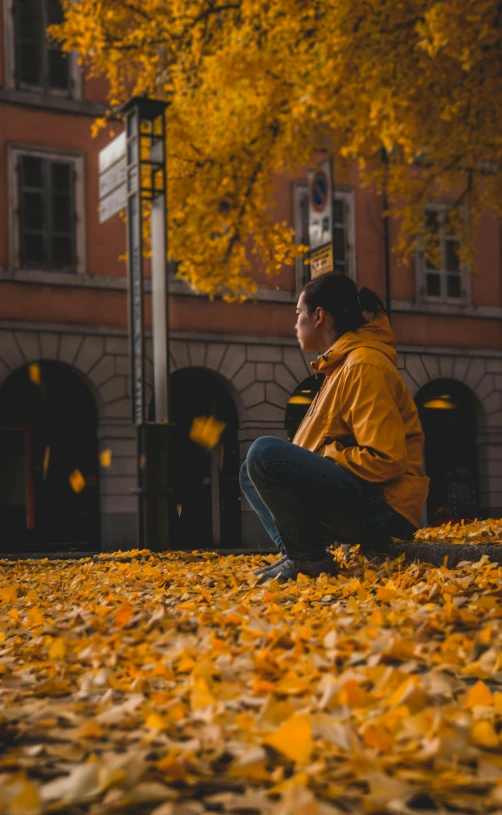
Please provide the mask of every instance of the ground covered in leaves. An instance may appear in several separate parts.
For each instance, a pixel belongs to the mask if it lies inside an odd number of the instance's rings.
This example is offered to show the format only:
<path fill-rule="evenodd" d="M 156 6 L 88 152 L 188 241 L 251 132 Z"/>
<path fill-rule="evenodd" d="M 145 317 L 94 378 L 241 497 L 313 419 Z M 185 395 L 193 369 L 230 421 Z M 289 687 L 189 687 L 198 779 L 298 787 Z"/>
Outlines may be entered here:
<path fill-rule="evenodd" d="M 502 544 L 502 519 L 488 519 L 468 522 L 463 521 L 456 523 L 451 521 L 439 526 L 420 529 L 415 534 L 415 540 L 422 542 L 462 545 L 477 545 Z"/>
<path fill-rule="evenodd" d="M 334 815 L 338 813 L 502 813 L 502 568 L 486 559 L 450 570 L 400 561 L 370 562 L 356 552 L 343 562 L 341 551 L 338 577 L 259 586 L 251 571 L 264 559 L 196 553 L 63 562 L 0 562 L 0 813 L 11 815 L 133 813 L 137 815 L 197 815 L 208 812 L 277 815 Z"/>

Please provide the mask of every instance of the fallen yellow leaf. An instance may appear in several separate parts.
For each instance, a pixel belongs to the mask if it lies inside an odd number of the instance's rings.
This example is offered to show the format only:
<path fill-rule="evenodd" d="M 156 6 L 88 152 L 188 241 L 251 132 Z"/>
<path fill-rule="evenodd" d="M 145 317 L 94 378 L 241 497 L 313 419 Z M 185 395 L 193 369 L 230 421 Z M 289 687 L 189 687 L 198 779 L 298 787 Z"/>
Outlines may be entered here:
<path fill-rule="evenodd" d="M 61 637 L 54 638 L 49 648 L 49 655 L 50 659 L 59 660 L 64 660 L 66 653 L 66 647 L 64 639 Z"/>
<path fill-rule="evenodd" d="M 190 703 L 192 711 L 195 711 L 213 704 L 216 700 L 210 690 L 206 681 L 202 676 L 201 678 L 196 679 L 190 697 Z"/>
<path fill-rule="evenodd" d="M 480 680 L 470 688 L 467 694 L 465 702 L 465 707 L 469 708 L 473 708 L 477 706 L 492 706 L 494 702 L 491 692 L 484 682 Z"/>
<path fill-rule="evenodd" d="M 303 764 L 309 761 L 311 756 L 314 745 L 312 734 L 312 728 L 310 717 L 305 714 L 295 714 L 288 719 L 272 734 L 263 739 L 263 743 L 268 746 L 273 748 L 297 763 Z"/>
<path fill-rule="evenodd" d="M 164 718 L 159 714 L 155 712 L 151 712 L 148 716 L 145 723 L 146 727 L 150 729 L 157 730 L 163 730 L 167 728 L 168 724 Z"/>
<path fill-rule="evenodd" d="M 80 726 L 77 729 L 75 734 L 77 738 L 85 739 L 100 738 L 104 732 L 102 726 L 95 720 L 90 719 L 82 722 Z"/>
<path fill-rule="evenodd" d="M 128 603 L 123 603 L 118 609 L 115 615 L 114 621 L 116 626 L 123 627 L 128 623 L 132 616 L 133 612 L 133 608 L 132 604 Z"/>
<path fill-rule="evenodd" d="M 480 746 L 488 748 L 497 748 L 501 743 L 501 742 L 492 724 L 487 721 L 479 721 L 474 724 L 471 731 L 471 738 L 474 743 Z"/>
<path fill-rule="evenodd" d="M 8 815 L 39 815 L 42 811 L 42 801 L 37 787 L 29 780 L 25 778 L 22 782 L 21 788 L 17 793 L 10 801 L 7 811 Z"/>

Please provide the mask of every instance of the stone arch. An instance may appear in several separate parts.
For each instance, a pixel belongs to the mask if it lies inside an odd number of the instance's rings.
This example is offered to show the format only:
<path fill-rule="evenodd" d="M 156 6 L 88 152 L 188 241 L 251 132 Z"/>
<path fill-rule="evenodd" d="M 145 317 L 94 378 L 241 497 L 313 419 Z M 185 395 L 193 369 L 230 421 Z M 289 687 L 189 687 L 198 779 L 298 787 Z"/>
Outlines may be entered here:
<path fill-rule="evenodd" d="M 173 372 L 181 368 L 192 367 L 206 368 L 216 374 L 230 391 L 238 410 L 241 426 L 250 423 L 267 424 L 280 435 L 283 431 L 284 413 L 293 388 L 309 374 L 308 362 L 299 349 L 270 344 L 258 343 L 227 342 L 218 340 L 176 339 L 170 340 L 171 368 Z"/>
<path fill-rule="evenodd" d="M 398 367 L 413 396 L 429 382 L 436 380 L 453 380 L 465 385 L 474 395 L 477 406 L 477 417 L 480 430 L 490 423 L 488 417 L 497 411 L 502 417 L 502 381 L 499 381 L 489 359 L 479 356 L 421 351 L 399 353 Z"/>
<path fill-rule="evenodd" d="M 66 364 L 79 375 L 90 389 L 96 401 L 100 421 L 108 417 L 129 416 L 130 409 L 129 398 L 128 370 L 125 365 L 119 365 L 119 356 L 112 351 L 109 338 L 95 334 L 76 332 L 26 331 L 21 328 L 1 333 L 0 384 L 17 368 L 27 363 L 48 360 Z M 124 338 L 120 350 L 127 354 L 127 344 Z"/>
<path fill-rule="evenodd" d="M 182 366 L 171 372 L 170 380 L 171 396 L 171 418 L 176 428 L 171 437 L 170 448 L 173 496 L 178 512 L 173 514 L 171 532 L 175 548 L 193 549 L 195 540 L 200 548 L 217 547 L 238 548 L 241 535 L 241 508 L 238 476 L 240 467 L 239 444 L 239 421 L 238 404 L 228 382 L 218 373 L 201 366 Z M 191 432 L 198 416 L 211 416 L 224 423 L 221 435 L 208 451 L 204 449 L 203 442 L 195 445 Z M 150 411 L 150 419 L 154 419 L 154 410 Z"/>
<path fill-rule="evenodd" d="M 203 341 L 179 340 L 172 340 L 170 344 L 170 374 L 174 373 L 184 369 L 205 370 L 210 372 L 225 388 L 233 400 L 240 422 L 246 420 L 246 410 L 239 390 L 232 378 L 233 371 L 237 372 L 242 366 L 226 366 L 222 364 L 228 347 L 228 343 L 210 343 Z"/>
<path fill-rule="evenodd" d="M 100 521 L 98 407 L 93 390 L 77 368 L 59 360 L 37 358 L 14 368 L 0 388 L 0 426 L 4 435 L 3 452 L 3 466 L 14 468 L 5 483 L 0 500 L 2 523 L 9 544 L 47 552 L 69 547 L 94 551 L 100 547 Z M 28 367 L 34 362 L 38 365 L 37 375 Z M 12 492 L 8 483 L 18 483 L 18 488 Z"/>
<path fill-rule="evenodd" d="M 472 518 L 479 516 L 480 506 L 479 466 L 480 462 L 480 449 L 478 443 L 478 417 L 482 417 L 482 408 L 474 393 L 467 385 L 451 378 L 437 378 L 426 383 L 415 396 L 425 434 L 425 470 L 431 481 L 427 505 L 428 523 L 440 523 L 451 519 Z"/>
<path fill-rule="evenodd" d="M 0 385 L 12 371 L 28 362 L 50 360 L 66 364 L 85 382 L 93 396 L 98 410 L 98 433 L 100 450 L 112 449 L 112 466 L 100 471 L 101 537 L 103 550 L 110 551 L 137 545 L 136 526 L 136 505 L 131 492 L 137 487 L 136 432 L 131 420 L 129 344 L 125 333 L 100 334 L 81 331 L 24 330 L 22 327 L 0 333 Z M 149 355 L 147 342 L 146 359 L 147 399 L 149 384 L 152 380 L 151 349 Z"/>
<path fill-rule="evenodd" d="M 476 353 L 461 351 L 451 352 L 422 349 L 405 349 L 399 356 L 398 366 L 413 395 L 427 382 L 437 379 L 452 379 L 467 386 L 474 395 L 476 408 L 479 481 L 481 510 L 483 514 L 498 516 L 502 510 L 502 468 L 500 464 L 502 457 L 502 359 L 500 355 Z"/>

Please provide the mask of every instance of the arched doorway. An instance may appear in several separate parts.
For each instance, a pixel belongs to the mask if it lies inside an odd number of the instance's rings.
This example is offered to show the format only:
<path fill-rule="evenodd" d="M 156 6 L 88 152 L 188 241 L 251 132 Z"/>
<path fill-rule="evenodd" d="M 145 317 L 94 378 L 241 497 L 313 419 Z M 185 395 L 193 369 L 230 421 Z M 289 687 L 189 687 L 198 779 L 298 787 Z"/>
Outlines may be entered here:
<path fill-rule="evenodd" d="M 176 426 L 171 453 L 171 469 L 177 510 L 172 537 L 171 547 L 184 550 L 212 548 L 239 549 L 241 544 L 241 529 L 239 473 L 240 462 L 238 438 L 238 415 L 233 399 L 224 384 L 212 372 L 202 368 L 186 368 L 173 373 L 170 378 L 172 419 Z M 226 425 L 218 444 L 210 453 L 189 439 L 192 422 L 197 416 L 212 416 Z M 149 419 L 154 419 L 153 407 Z"/>
<path fill-rule="evenodd" d="M 285 426 L 288 440 L 292 441 L 302 421 L 319 390 L 324 379 L 324 375 L 313 375 L 304 380 L 296 387 L 287 404 L 285 420 Z"/>
<path fill-rule="evenodd" d="M 415 397 L 425 436 L 425 470 L 431 481 L 427 506 L 427 521 L 429 525 L 439 524 L 449 520 L 474 519 L 479 513 L 477 452 L 476 445 L 476 406 L 474 396 L 466 386 L 454 380 L 440 379 L 428 383 L 419 390 Z"/>
<path fill-rule="evenodd" d="M 100 537 L 97 424 L 98 416 L 94 398 L 81 378 L 70 367 L 56 361 L 41 361 L 20 368 L 11 374 L 0 390 L 0 522 L 2 533 L 0 548 L 4 552 L 22 549 L 46 553 L 68 549 L 88 551 L 100 549 Z M 75 470 L 81 475 L 69 480 Z"/>

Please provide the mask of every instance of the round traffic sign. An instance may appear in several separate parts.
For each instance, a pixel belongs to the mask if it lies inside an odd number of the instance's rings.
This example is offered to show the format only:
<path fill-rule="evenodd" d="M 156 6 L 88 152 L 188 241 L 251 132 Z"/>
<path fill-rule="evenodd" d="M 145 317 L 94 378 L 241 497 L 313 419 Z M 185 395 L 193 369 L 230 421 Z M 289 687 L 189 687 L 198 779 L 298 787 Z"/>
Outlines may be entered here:
<path fill-rule="evenodd" d="M 326 173 L 322 170 L 317 170 L 314 175 L 311 186 L 311 201 L 314 211 L 320 213 L 325 209 L 328 200 L 329 190 L 329 182 Z"/>

